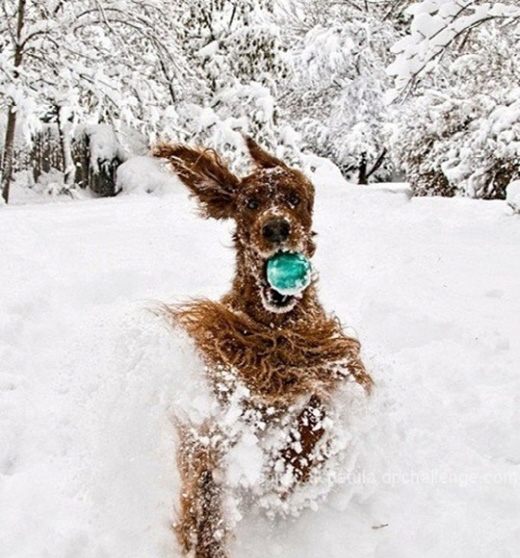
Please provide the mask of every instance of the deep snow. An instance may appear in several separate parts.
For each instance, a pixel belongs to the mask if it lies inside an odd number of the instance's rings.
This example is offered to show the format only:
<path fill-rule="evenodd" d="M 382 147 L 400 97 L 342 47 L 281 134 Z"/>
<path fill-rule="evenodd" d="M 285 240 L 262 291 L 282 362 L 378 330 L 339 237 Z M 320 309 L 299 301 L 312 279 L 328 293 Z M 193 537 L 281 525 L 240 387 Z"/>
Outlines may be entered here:
<path fill-rule="evenodd" d="M 325 305 L 358 331 L 366 360 L 377 383 L 361 470 L 349 485 L 337 489 L 317 512 L 307 511 L 299 519 L 274 522 L 252 513 L 240 525 L 232 557 L 336 558 L 514 558 L 520 546 L 520 220 L 505 203 L 455 199 L 408 199 L 407 193 L 335 185 L 324 180 L 319 185 L 315 226 L 320 235 L 314 264 L 320 273 L 320 294 Z M 157 301 L 181 300 L 195 295 L 220 296 L 229 284 L 233 259 L 228 224 L 200 220 L 183 190 L 162 198 L 139 196 L 111 199 L 0 208 L 1 267 L 0 272 L 0 546 L 2 558 L 164 558 L 177 555 L 170 526 L 177 483 L 174 464 L 171 408 L 177 348 L 166 327 L 145 310 Z"/>

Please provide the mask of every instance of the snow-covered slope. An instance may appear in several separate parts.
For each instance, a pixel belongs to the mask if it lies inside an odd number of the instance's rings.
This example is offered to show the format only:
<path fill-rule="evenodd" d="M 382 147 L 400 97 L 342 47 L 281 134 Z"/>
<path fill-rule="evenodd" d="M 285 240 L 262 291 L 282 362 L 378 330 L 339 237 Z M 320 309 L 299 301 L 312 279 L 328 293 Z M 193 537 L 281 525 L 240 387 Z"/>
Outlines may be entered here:
<path fill-rule="evenodd" d="M 520 547 L 520 286 L 520 220 L 509 212 L 506 202 L 483 202 L 458 199 L 408 199 L 406 194 L 331 186 L 318 198 L 315 229 L 319 232 L 316 266 L 321 273 L 321 297 L 327 307 L 358 330 L 377 388 L 361 471 L 348 485 L 337 489 L 323 506 L 294 520 L 272 522 L 251 512 L 240 526 L 232 557 L 337 558 L 513 558 Z M 2 558 L 165 558 L 177 555 L 170 524 L 177 485 L 170 408 L 179 348 L 162 323 L 144 310 L 156 301 L 222 295 L 230 280 L 233 259 L 228 224 L 199 220 L 183 189 L 165 198 L 137 197 L 35 206 L 0 208 L 1 267 L 0 272 L 0 551 Z"/>

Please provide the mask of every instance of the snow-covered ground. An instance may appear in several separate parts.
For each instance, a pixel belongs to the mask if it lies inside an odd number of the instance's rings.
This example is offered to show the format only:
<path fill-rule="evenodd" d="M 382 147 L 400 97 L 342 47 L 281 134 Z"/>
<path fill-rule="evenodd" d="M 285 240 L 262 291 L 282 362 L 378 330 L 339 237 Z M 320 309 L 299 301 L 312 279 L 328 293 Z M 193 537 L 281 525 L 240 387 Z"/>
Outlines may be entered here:
<path fill-rule="evenodd" d="M 241 523 L 231 557 L 336 558 L 514 558 L 520 546 L 520 220 L 505 203 L 454 199 L 409 199 L 406 190 L 389 191 L 321 184 L 314 225 L 319 234 L 315 263 L 320 273 L 321 297 L 327 307 L 356 329 L 364 345 L 364 356 L 377 383 L 362 468 L 350 486 L 339 487 L 317 511 L 307 511 L 299 519 L 273 522 L 252 513 Z M 3 558 L 164 558 L 177 556 L 171 528 L 176 479 L 169 405 L 174 367 L 170 334 L 146 309 L 158 301 L 182 300 L 194 295 L 219 296 L 229 285 L 233 259 L 228 224 L 200 220 L 183 190 L 165 197 L 129 196 L 123 198 L 0 208 L 0 553 Z"/>

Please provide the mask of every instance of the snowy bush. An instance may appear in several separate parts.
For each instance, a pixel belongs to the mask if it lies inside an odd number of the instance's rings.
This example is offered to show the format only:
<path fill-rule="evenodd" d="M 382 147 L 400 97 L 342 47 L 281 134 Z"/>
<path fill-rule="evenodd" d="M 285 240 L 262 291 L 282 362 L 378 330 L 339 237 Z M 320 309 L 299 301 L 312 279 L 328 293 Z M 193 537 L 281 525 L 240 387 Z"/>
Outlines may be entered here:
<path fill-rule="evenodd" d="M 461 48 L 457 41 L 463 45 L 470 35 L 473 29 L 488 21 L 505 20 L 520 18 L 520 8 L 513 2 L 483 2 L 479 0 L 426 0 L 412 4 L 406 12 L 413 16 L 408 34 L 397 42 L 392 49 L 397 58 L 388 68 L 388 73 L 395 76 L 394 97 L 410 90 L 423 75 L 434 71 L 437 66 L 436 62 L 450 46 L 455 49 Z"/>
<path fill-rule="evenodd" d="M 229 80 L 238 79 L 245 83 L 252 81 L 274 86 L 278 75 L 283 75 L 285 64 L 280 54 L 284 50 L 280 30 L 271 17 L 272 4 L 271 0 L 245 0 L 238 2 L 231 0 L 191 0 L 182 4 L 183 47 L 188 54 L 194 58 L 205 81 L 207 92 L 214 93 L 226 88 L 229 84 Z"/>
<path fill-rule="evenodd" d="M 424 98 L 411 105 L 403 114 L 399 123 L 395 126 L 392 139 L 393 156 L 405 173 L 407 179 L 411 184 L 416 195 L 432 195 L 451 196 L 455 195 L 455 190 L 450 184 L 443 173 L 440 164 L 438 150 L 443 144 L 442 133 L 439 129 L 438 122 L 445 122 L 442 115 L 435 112 L 435 105 L 429 107 Z"/>
<path fill-rule="evenodd" d="M 184 26 L 184 48 L 197 64 L 199 74 L 204 84 L 196 96 L 188 96 L 169 111 L 162 127 L 162 136 L 166 139 L 181 140 L 214 148 L 231 162 L 234 170 L 240 172 L 248 170 L 249 162 L 242 135 L 252 135 L 266 147 L 280 156 L 293 161 L 298 160 L 297 137 L 281 113 L 277 99 L 277 85 L 287 73 L 286 63 L 281 55 L 283 51 L 280 28 L 272 21 L 270 14 L 271 1 L 247 1 L 238 3 L 230 0 L 193 0 L 185 4 L 182 19 Z"/>
<path fill-rule="evenodd" d="M 393 140 L 394 155 L 401 164 L 417 195 L 453 195 L 458 194 L 487 199 L 504 198 L 506 185 L 513 179 L 520 176 L 520 141 L 513 139 L 520 136 L 520 117 L 518 91 L 513 90 L 509 92 L 475 96 L 471 98 L 447 96 L 431 92 L 419 98 L 405 110 L 400 121 L 395 127 Z"/>
<path fill-rule="evenodd" d="M 66 172 L 72 169 L 69 145 L 75 124 L 87 119 L 97 122 L 124 122 L 153 131 L 161 117 L 161 108 L 176 101 L 175 95 L 197 79 L 181 50 L 177 38 L 179 26 L 177 9 L 165 10 L 160 0 L 95 0 L 32 2 L 6 0 L 3 4 L 2 18 L 5 23 L 0 29 L 0 109 L 8 115 L 4 140 L 2 186 L 5 199 L 9 197 L 9 186 L 14 170 L 14 140 L 19 126 L 23 125 L 28 139 L 42 124 L 42 116 L 52 107 L 57 107 L 57 120 L 64 137 L 64 155 Z"/>
<path fill-rule="evenodd" d="M 212 107 L 203 107 L 188 103 L 177 110 L 183 127 L 192 133 L 186 135 L 187 141 L 215 149 L 230 163 L 233 170 L 240 173 L 250 170 L 251 161 L 244 140 L 244 135 L 251 135 L 272 153 L 285 160 L 300 164 L 298 136 L 289 124 L 280 117 L 276 101 L 269 88 L 254 82 L 244 85 L 237 81 L 213 96 L 214 102 Z"/>

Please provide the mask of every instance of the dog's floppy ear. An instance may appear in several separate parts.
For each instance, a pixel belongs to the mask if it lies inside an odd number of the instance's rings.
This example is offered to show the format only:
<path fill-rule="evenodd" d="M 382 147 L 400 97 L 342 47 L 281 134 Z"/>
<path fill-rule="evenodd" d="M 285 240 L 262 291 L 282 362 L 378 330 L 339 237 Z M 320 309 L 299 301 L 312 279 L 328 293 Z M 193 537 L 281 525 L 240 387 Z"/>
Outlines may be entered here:
<path fill-rule="evenodd" d="M 163 143 L 156 146 L 152 151 L 155 157 L 168 159 L 177 174 L 199 201 L 205 216 L 220 219 L 229 218 L 233 216 L 238 185 L 240 181 L 228 168 L 214 151 L 207 149 L 194 149 L 184 145 Z"/>
<path fill-rule="evenodd" d="M 262 168 L 286 167 L 285 163 L 279 159 L 270 154 L 257 144 L 251 137 L 248 136 L 244 138 L 248 149 L 251 156 L 256 166 Z"/>

